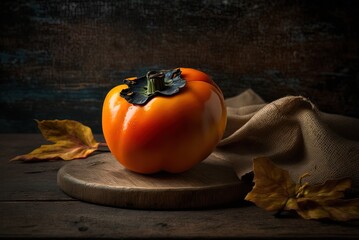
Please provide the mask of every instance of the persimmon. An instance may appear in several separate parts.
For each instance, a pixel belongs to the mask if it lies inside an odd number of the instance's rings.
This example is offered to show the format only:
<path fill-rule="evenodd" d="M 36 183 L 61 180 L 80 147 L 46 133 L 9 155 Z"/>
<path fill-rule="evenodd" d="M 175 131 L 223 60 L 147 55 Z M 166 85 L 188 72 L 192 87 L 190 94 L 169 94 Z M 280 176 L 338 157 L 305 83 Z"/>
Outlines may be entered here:
<path fill-rule="evenodd" d="M 226 124 L 226 111 L 223 94 L 210 76 L 199 70 L 188 68 L 178 68 L 173 70 L 151 71 L 144 76 L 125 79 L 123 84 L 117 86 L 110 90 L 103 103 L 102 126 L 105 139 L 112 154 L 125 168 L 138 173 L 148 174 L 163 171 L 178 173 L 188 170 L 210 155 L 222 137 Z"/>

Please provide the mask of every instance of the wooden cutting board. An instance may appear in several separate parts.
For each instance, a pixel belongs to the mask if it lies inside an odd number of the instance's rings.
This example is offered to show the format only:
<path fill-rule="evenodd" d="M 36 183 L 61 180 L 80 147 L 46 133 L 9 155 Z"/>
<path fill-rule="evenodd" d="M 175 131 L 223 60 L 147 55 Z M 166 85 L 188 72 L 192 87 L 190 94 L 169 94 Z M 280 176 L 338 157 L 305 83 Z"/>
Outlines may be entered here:
<path fill-rule="evenodd" d="M 93 203 L 113 206 L 125 208 L 148 209 L 187 209 L 216 207 L 242 200 L 251 187 L 240 181 L 233 170 L 229 165 L 212 155 L 189 171 L 179 174 L 172 174 L 163 172 L 155 174 L 147 175 L 138 174 L 125 169 L 110 153 L 103 153 L 91 157 L 87 159 L 73 161 L 68 163 L 58 171 L 57 180 L 59 187 L 67 194 L 77 199 Z"/>

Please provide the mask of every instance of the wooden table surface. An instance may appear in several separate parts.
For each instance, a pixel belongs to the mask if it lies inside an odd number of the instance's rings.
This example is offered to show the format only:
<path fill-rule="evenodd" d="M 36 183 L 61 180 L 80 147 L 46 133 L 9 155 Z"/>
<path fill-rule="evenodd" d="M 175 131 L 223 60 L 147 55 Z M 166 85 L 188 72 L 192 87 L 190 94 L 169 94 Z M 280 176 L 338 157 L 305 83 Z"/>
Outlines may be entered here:
<path fill-rule="evenodd" d="M 8 162 L 13 156 L 29 152 L 41 144 L 47 143 L 40 134 L 0 134 L 0 238 L 98 238 L 109 239 L 120 238 L 124 239 L 135 238 L 240 238 L 278 238 L 282 239 L 303 238 L 340 238 L 359 239 L 359 221 L 353 221 L 345 223 L 337 223 L 321 221 L 304 220 L 296 217 L 276 218 L 271 214 L 249 203 L 244 202 L 221 208 L 201 210 L 169 211 L 138 210 L 124 209 L 92 204 L 73 199 L 62 192 L 57 185 L 56 180 L 57 171 L 68 162 L 60 161 L 29 163 L 17 162 Z M 101 141 L 103 136 L 95 136 L 97 140 Z"/>

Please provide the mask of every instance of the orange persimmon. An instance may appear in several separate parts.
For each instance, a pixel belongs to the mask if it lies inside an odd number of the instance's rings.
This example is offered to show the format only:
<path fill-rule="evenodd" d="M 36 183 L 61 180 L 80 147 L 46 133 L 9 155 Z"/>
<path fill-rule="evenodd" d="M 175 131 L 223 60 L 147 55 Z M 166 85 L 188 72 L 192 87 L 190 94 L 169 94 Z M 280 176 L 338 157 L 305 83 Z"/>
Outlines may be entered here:
<path fill-rule="evenodd" d="M 124 80 L 124 84 L 114 87 L 107 95 L 103 103 L 102 118 L 102 126 L 105 139 L 112 154 L 124 167 L 135 172 L 147 174 L 162 171 L 173 173 L 179 173 L 189 169 L 209 156 L 222 137 L 226 124 L 226 110 L 223 95 L 220 89 L 208 75 L 201 71 L 189 68 L 180 68 L 172 70 L 151 71 L 145 76 L 138 78 L 129 78 Z"/>

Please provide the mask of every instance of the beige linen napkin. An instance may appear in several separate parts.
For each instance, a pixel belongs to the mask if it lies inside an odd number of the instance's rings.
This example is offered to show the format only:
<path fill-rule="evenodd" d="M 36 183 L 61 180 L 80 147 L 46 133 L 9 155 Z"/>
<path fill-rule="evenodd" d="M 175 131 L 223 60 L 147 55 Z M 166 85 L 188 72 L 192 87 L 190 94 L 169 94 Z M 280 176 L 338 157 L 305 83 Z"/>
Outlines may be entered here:
<path fill-rule="evenodd" d="M 302 96 L 290 96 L 282 98 L 267 104 L 255 93 L 250 89 L 239 95 L 226 100 L 228 114 L 226 131 L 223 138 L 215 151 L 214 155 L 232 164 L 239 178 L 252 170 L 252 159 L 265 156 L 271 158 L 276 165 L 289 171 L 294 181 L 297 181 L 300 176 L 305 173 L 310 173 L 309 177 L 304 180 L 313 184 L 324 182 L 325 180 L 349 177 L 353 178 L 353 188 L 359 188 L 359 119 L 324 113 L 318 110 L 312 102 Z"/>

